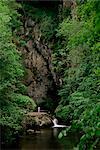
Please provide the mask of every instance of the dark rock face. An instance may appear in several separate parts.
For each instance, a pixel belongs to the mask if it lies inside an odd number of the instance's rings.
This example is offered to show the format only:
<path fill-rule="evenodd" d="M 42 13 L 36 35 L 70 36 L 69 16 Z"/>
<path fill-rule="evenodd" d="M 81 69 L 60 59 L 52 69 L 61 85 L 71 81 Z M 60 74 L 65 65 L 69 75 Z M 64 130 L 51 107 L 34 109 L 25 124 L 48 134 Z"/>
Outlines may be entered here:
<path fill-rule="evenodd" d="M 25 20 L 23 27 L 21 27 L 19 32 L 18 33 L 20 36 L 20 43 L 22 42 L 19 47 L 19 49 L 23 55 L 24 64 L 26 69 L 26 73 L 27 73 L 24 81 L 26 85 L 28 88 L 27 92 L 29 96 L 33 98 L 37 103 L 41 103 L 42 101 L 48 97 L 49 90 L 51 90 L 52 91 L 55 85 L 55 82 L 54 73 L 52 73 L 51 64 L 51 50 L 43 40 L 43 38 L 41 41 L 41 32 L 39 29 L 39 25 L 34 22 L 30 17 L 29 19 Z"/>

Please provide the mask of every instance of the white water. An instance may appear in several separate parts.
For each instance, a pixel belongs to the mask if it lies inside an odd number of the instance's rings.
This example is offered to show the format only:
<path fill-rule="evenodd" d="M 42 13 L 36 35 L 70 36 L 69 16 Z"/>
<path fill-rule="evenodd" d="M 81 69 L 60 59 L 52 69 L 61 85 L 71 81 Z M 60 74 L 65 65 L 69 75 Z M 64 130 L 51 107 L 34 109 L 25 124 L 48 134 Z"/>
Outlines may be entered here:
<path fill-rule="evenodd" d="M 65 125 L 60 125 L 58 124 L 58 120 L 55 118 L 53 121 L 54 126 L 51 128 L 63 128 L 68 126 Z"/>

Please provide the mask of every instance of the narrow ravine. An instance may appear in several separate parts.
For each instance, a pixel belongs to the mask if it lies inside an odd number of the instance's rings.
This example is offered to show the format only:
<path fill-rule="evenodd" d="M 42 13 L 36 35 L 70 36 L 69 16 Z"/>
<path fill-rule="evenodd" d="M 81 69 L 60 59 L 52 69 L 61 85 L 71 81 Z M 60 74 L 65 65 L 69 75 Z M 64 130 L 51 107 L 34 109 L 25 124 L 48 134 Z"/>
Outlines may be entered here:
<path fill-rule="evenodd" d="M 100 59 L 99 50 L 100 52 L 99 32 L 100 28 L 99 24 L 100 12 L 100 0 L 22 0 L 12 0 L 14 1 L 1 0 L 0 3 L 0 132 L 1 130 L 0 141 L 2 150 L 70 150 L 100 150 L 100 131 L 99 133 L 100 125 L 99 119 L 100 113 L 100 100 L 99 102 L 100 94 Z"/>

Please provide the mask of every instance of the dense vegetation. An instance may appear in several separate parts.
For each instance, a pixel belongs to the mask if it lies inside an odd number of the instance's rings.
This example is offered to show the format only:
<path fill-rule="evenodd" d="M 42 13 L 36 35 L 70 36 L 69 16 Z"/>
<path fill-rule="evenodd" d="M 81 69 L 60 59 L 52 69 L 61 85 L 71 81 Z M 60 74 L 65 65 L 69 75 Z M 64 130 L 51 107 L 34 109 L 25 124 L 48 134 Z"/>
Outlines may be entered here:
<path fill-rule="evenodd" d="M 79 145 L 79 149 L 92 149 L 99 139 L 100 133 L 99 131 L 100 127 L 99 117 L 100 115 L 100 62 L 100 46 L 99 39 L 100 33 L 99 35 L 100 28 L 99 23 L 100 14 L 99 10 L 100 6 L 100 1 L 95 1 L 89 0 L 91 1 L 84 1 L 84 3 L 77 3 L 77 6 L 72 10 L 71 15 L 64 19 L 59 25 L 57 32 L 57 36 L 59 40 L 54 52 L 53 56 L 54 62 L 54 68 L 59 76 L 63 83 L 59 91 L 59 95 L 61 99 L 58 106 L 56 110 L 56 115 L 61 118 L 65 120 L 70 120 L 70 126 L 68 131 L 75 130 L 81 132 L 82 134 Z M 63 132 L 60 135 L 61 138 L 63 136 Z"/>
<path fill-rule="evenodd" d="M 90 149 L 92 150 L 99 141 L 100 131 L 99 133 L 100 125 L 99 119 L 100 113 L 100 53 L 99 33 L 100 29 L 100 11 L 99 13 L 100 4 L 99 0 L 85 0 L 81 1 L 77 0 L 76 4 L 74 8 L 60 8 L 60 6 L 58 10 L 58 5 L 51 9 L 45 7 L 37 7 L 33 9 L 33 6 L 27 3 L 23 3 L 22 7 L 18 4 L 14 2 L 10 2 L 6 0 L 2 0 L 0 3 L 0 107 L 1 111 L 0 126 L 3 132 L 3 140 L 9 142 L 13 140 L 12 137 L 22 130 L 21 122 L 24 115 L 26 111 L 34 110 L 35 106 L 36 106 L 33 100 L 26 96 L 26 87 L 22 84 L 22 80 L 24 75 L 24 68 L 21 61 L 22 60 L 21 53 L 17 49 L 12 41 L 14 37 L 14 30 L 19 28 L 21 24 L 18 18 L 20 17 L 17 11 L 18 8 L 25 9 L 24 15 L 31 17 L 35 22 L 39 24 L 42 35 L 41 37 L 43 41 L 48 43 L 48 47 L 51 46 L 52 50 L 52 72 L 56 73 L 56 78 L 58 87 L 59 103 L 55 111 L 57 117 L 61 118 L 65 122 L 70 124 L 69 128 L 65 131 L 62 131 L 59 136 L 60 138 L 65 135 L 69 132 L 76 131 L 81 135 L 77 148 L 81 150 Z M 48 108 L 52 106 L 48 99 L 48 102 L 45 104 Z"/>
<path fill-rule="evenodd" d="M 16 47 L 12 42 L 13 38 L 12 29 L 18 28 L 20 22 L 18 21 L 17 20 L 18 15 L 16 10 L 18 6 L 17 5 L 13 0 L 13 2 L 4 0 L 0 1 L 0 112 L 1 116 L 0 121 L 0 125 L 2 133 L 1 132 L 2 138 L 2 142 L 12 142 L 18 133 L 22 129 L 22 125 L 21 123 L 24 113 L 28 111 L 29 110 L 34 110 L 35 106 L 36 106 L 33 100 L 32 101 L 29 97 L 25 96 L 25 87 L 21 82 L 22 78 L 24 74 L 24 70 L 22 65 L 21 64 L 21 56 L 19 52 L 17 51 Z"/>

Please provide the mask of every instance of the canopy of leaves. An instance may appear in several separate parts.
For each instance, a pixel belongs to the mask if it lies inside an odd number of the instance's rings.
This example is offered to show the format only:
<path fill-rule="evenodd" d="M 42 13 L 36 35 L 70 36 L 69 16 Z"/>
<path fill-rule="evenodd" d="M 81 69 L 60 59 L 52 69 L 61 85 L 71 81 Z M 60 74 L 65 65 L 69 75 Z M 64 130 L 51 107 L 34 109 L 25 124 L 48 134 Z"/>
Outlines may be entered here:
<path fill-rule="evenodd" d="M 100 27 L 100 14 L 99 10 L 100 6 L 100 1 L 89 0 L 82 3 L 78 1 L 77 6 L 73 11 L 77 12 L 74 16 L 66 18 L 61 22 L 57 31 L 57 37 L 59 37 L 61 44 L 57 46 L 54 52 L 53 56 L 54 64 L 54 68 L 59 76 L 63 83 L 60 88 L 59 93 L 61 100 L 56 110 L 56 114 L 57 116 L 66 120 L 70 120 L 71 125 L 70 130 L 75 129 L 83 133 L 80 139 L 79 148 L 80 150 L 87 149 L 92 149 L 97 142 L 100 135 L 99 131 L 100 125 L 99 121 L 100 109 L 100 45 L 99 41 L 100 33 L 99 35 Z"/>
<path fill-rule="evenodd" d="M 21 127 L 21 121 L 25 111 L 32 110 L 36 107 L 35 103 L 29 97 L 25 96 L 23 96 L 24 86 L 21 82 L 24 72 L 21 62 L 21 58 L 20 54 L 17 50 L 15 45 L 12 42 L 13 38 L 12 33 L 12 29 L 14 29 L 15 25 L 18 24 L 17 19 L 18 15 L 16 10 L 17 8 L 17 4 L 13 1 L 2 0 L 1 2 L 0 0 L 0 112 L 1 116 L 0 121 L 0 126 L 2 129 L 2 140 L 6 141 L 7 142 L 11 142 L 13 139 L 13 135 L 15 135 L 20 131 Z M 17 25 L 16 28 L 18 27 Z M 21 95 L 20 93 L 21 91 Z"/>

